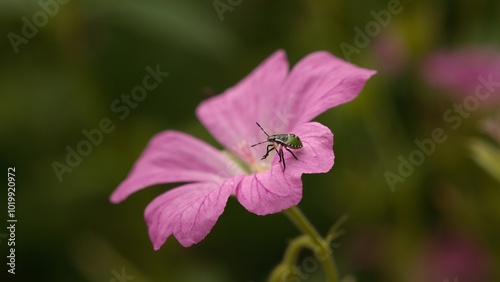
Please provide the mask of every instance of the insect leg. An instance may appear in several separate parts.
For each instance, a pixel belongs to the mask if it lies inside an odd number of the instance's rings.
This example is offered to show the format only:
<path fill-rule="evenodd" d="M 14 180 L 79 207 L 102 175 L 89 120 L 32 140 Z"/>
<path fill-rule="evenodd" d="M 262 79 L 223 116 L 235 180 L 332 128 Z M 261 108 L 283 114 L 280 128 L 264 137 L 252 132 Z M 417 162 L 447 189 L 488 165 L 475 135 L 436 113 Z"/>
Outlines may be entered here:
<path fill-rule="evenodd" d="M 277 147 L 274 147 L 279 157 L 279 162 L 282 162 L 282 158 L 283 158 L 281 153 L 279 152 L 282 152 L 282 148 L 280 146 L 278 151 Z"/>
<path fill-rule="evenodd" d="M 298 160 L 298 159 L 294 154 L 289 148 L 285 147 L 286 150 L 291 153 L 294 158 Z"/>
<path fill-rule="evenodd" d="M 270 144 L 267 146 L 266 153 L 261 159 L 262 160 L 266 159 L 271 151 L 272 151 L 273 148 L 274 150 L 274 145 L 272 144 Z"/>
<path fill-rule="evenodd" d="M 283 147 L 284 146 L 280 147 L 280 156 L 283 161 L 283 172 L 286 168 L 286 165 L 284 156 L 283 151 Z"/>

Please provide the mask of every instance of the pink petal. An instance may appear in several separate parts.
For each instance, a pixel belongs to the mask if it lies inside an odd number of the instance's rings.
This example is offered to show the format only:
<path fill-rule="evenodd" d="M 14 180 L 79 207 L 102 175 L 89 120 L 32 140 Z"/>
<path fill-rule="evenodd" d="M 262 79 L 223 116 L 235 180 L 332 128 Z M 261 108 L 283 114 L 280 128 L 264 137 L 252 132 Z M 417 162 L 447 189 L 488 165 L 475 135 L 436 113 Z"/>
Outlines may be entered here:
<path fill-rule="evenodd" d="M 363 69 L 337 58 L 326 52 L 316 52 L 306 57 L 295 66 L 289 75 L 288 66 L 284 52 L 280 50 L 273 54 L 237 85 L 227 90 L 222 94 L 203 102 L 197 109 L 197 115 L 204 125 L 219 142 L 236 154 L 248 161 L 248 157 L 243 149 L 255 142 L 264 140 L 265 136 L 254 123 L 258 121 L 269 134 L 287 133 L 299 124 L 307 122 L 328 109 L 351 100 L 355 98 L 368 79 L 375 71 Z"/>
<path fill-rule="evenodd" d="M 122 201 L 131 194 L 141 189 L 154 185 L 166 183 L 183 182 L 204 182 L 221 183 L 230 176 L 243 173 L 239 166 L 222 153 L 204 142 L 189 135 L 181 132 L 173 131 L 165 131 L 154 136 L 136 163 L 128 176 L 111 195 L 110 200 L 115 203 Z"/>
<path fill-rule="evenodd" d="M 148 206 L 145 211 L 145 217 L 149 230 L 149 234 L 155 250 L 159 249 L 170 235 L 174 235 L 182 246 L 188 247 L 199 242 L 206 237 L 215 224 L 217 220 L 222 213 L 235 183 L 230 183 L 231 180 L 227 180 L 222 186 L 215 183 L 200 183 L 188 184 L 168 191 L 154 199 Z"/>
<path fill-rule="evenodd" d="M 295 65 L 287 79 L 286 84 L 276 104 L 279 105 L 283 103 L 287 105 L 289 113 L 297 113 L 288 123 L 288 130 L 302 123 L 307 122 L 329 109 L 352 100 L 357 97 L 367 81 L 376 71 L 361 68 L 338 58 L 327 52 L 322 51 L 318 51 L 307 56 Z"/>
<path fill-rule="evenodd" d="M 293 175 L 287 175 L 283 171 L 281 167 L 277 165 L 273 165 L 270 170 L 262 173 L 244 176 L 235 191 L 238 201 L 249 211 L 258 215 L 263 215 L 275 213 L 296 205 L 300 202 L 302 195 L 302 183 L 301 178 Z"/>
<path fill-rule="evenodd" d="M 316 122 L 312 122 L 301 125 L 292 131 L 302 140 L 303 147 L 299 149 L 291 149 L 297 158 L 296 160 L 289 152 L 285 150 L 284 154 L 286 165 L 285 171 L 279 161 L 279 157 L 276 152 L 271 153 L 273 158 L 271 169 L 265 172 L 248 176 L 244 176 L 240 184 L 236 189 L 236 195 L 240 203 L 248 210 L 259 215 L 262 215 L 279 212 L 292 206 L 297 205 L 302 196 L 302 188 L 301 175 L 304 173 L 323 173 L 327 172 L 332 168 L 334 163 L 333 142 L 333 135 L 330 129 Z"/>
<path fill-rule="evenodd" d="M 269 117 L 271 108 L 275 105 L 275 96 L 280 94 L 280 88 L 287 75 L 289 66 L 284 51 L 280 50 L 269 57 L 256 68 L 245 78 L 232 88 L 227 89 L 224 93 L 203 102 L 196 108 L 196 113 L 199 119 L 210 132 L 222 145 L 241 157 L 245 158 L 242 154 L 241 147 L 248 147 L 248 143 L 249 137 L 261 136 L 262 133 L 254 123 Z"/>
<path fill-rule="evenodd" d="M 302 140 L 303 147 L 299 149 L 290 149 L 295 155 L 298 158 L 296 159 L 285 149 L 284 154 L 286 165 L 285 173 L 299 176 L 304 173 L 310 174 L 313 173 L 325 173 L 331 170 L 334 164 L 333 138 L 333 134 L 329 128 L 317 122 L 312 122 L 301 125 L 292 131 Z M 279 162 L 279 158 L 276 153 L 273 160 L 273 166 L 282 166 Z"/>

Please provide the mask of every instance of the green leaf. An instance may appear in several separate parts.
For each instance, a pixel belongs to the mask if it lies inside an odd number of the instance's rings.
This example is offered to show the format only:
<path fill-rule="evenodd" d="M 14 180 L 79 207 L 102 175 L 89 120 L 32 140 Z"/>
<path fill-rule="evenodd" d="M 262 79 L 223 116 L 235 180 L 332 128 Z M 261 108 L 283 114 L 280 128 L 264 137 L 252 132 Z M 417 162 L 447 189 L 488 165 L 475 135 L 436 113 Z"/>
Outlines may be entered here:
<path fill-rule="evenodd" d="M 473 153 L 472 157 L 476 162 L 488 172 L 496 179 L 500 182 L 500 149 L 482 140 L 478 139 L 473 139 L 469 145 L 469 146 Z"/>

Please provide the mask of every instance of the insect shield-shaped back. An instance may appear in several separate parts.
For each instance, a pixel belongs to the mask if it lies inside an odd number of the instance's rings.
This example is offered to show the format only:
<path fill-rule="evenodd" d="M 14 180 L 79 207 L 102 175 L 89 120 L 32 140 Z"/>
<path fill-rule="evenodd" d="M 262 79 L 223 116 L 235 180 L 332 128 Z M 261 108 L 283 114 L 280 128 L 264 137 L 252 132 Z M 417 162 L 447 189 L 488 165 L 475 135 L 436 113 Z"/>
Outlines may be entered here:
<path fill-rule="evenodd" d="M 277 135 L 272 135 L 268 137 L 268 141 L 271 142 L 275 142 L 287 147 L 289 147 L 293 149 L 298 149 L 303 147 L 302 143 L 300 139 L 297 135 L 293 134 L 275 134 Z"/>
<path fill-rule="evenodd" d="M 287 139 L 286 143 L 289 147 L 294 149 L 298 149 L 303 147 L 303 145 L 300 139 L 297 135 L 293 134 L 287 134 Z"/>
<path fill-rule="evenodd" d="M 286 165 L 283 153 L 283 148 L 290 152 L 295 159 L 298 159 L 289 148 L 294 149 L 299 149 L 303 147 L 303 145 L 300 139 L 297 135 L 293 134 L 280 134 L 270 135 L 261 127 L 259 123 L 255 122 L 260 128 L 267 136 L 267 140 L 262 142 L 251 145 L 251 147 L 267 142 L 272 143 L 267 146 L 266 154 L 260 159 L 262 160 L 266 159 L 270 152 L 274 149 L 278 154 L 279 158 L 279 162 L 283 162 L 283 169 L 285 171 Z"/>

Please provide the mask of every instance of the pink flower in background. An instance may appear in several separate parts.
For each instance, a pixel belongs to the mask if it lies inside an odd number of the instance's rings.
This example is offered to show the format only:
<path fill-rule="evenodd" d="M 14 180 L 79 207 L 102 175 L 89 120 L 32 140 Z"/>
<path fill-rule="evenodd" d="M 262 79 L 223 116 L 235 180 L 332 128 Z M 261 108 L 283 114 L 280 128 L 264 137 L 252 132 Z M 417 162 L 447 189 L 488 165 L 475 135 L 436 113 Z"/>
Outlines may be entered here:
<path fill-rule="evenodd" d="M 483 47 L 473 47 L 471 48 L 458 50 L 450 52 L 441 52 L 434 54 L 425 61 L 423 73 L 429 84 L 433 85 L 463 96 L 482 94 L 487 96 L 487 93 L 491 93 L 487 99 L 489 101 L 500 101 L 500 51 L 491 48 Z"/>
<path fill-rule="evenodd" d="M 487 282 L 491 281 L 491 261 L 486 250 L 481 247 L 478 242 L 471 238 L 462 234 L 439 234 L 431 238 L 426 246 L 420 263 L 420 267 L 416 270 L 416 274 L 411 281 L 443 281 L 446 277 L 452 282 L 452 278 L 457 277 L 459 282 Z"/>
<path fill-rule="evenodd" d="M 223 211 L 229 197 L 233 194 L 248 211 L 260 215 L 275 213 L 298 204 L 302 196 L 302 186 L 301 175 L 305 173 L 326 173 L 334 164 L 333 135 L 327 127 L 311 120 L 328 109 L 347 102 L 355 98 L 374 71 L 360 68 L 337 58 L 326 52 L 315 52 L 304 58 L 290 71 L 285 52 L 280 50 L 273 54 L 238 84 L 219 95 L 202 102 L 196 110 L 197 116 L 214 137 L 228 150 L 220 151 L 202 141 L 184 133 L 170 130 L 162 132 L 153 137 L 128 176 L 112 194 L 110 200 L 114 203 L 120 202 L 133 193 L 149 186 L 166 183 L 183 182 L 187 183 L 164 193 L 153 200 L 144 211 L 150 237 L 157 251 L 172 233 L 185 248 L 199 242 L 206 237 Z M 250 147 L 255 143 L 266 140 L 263 132 L 255 125 L 258 121 L 269 134 L 293 133 L 299 136 L 304 147 L 294 151 L 296 159 L 285 151 L 286 170 L 282 168 L 276 153 L 261 161 L 266 146 Z"/>

